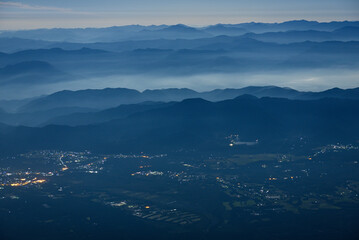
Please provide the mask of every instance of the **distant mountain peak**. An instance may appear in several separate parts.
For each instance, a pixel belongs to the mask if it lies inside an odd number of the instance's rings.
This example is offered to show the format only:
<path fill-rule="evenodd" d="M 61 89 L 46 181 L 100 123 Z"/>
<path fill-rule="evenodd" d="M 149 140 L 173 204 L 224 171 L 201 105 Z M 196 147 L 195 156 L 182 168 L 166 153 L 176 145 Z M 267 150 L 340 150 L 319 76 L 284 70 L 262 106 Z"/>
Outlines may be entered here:
<path fill-rule="evenodd" d="M 176 24 L 178 25 L 173 25 L 163 29 L 161 30 L 165 31 L 177 31 L 194 32 L 201 32 L 197 29 L 183 24 Z"/>
<path fill-rule="evenodd" d="M 194 106 L 197 105 L 210 104 L 211 102 L 202 98 L 188 98 L 190 99 L 185 99 L 181 102 L 179 103 L 185 105 L 190 105 Z"/>

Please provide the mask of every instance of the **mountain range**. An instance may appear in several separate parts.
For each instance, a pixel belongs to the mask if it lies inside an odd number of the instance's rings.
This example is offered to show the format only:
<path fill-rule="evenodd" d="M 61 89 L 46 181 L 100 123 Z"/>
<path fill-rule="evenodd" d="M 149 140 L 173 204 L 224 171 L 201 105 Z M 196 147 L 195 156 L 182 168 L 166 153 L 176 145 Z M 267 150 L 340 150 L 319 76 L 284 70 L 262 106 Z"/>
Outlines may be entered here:
<path fill-rule="evenodd" d="M 264 80 L 252 84 L 246 79 L 258 79 L 258 75 L 273 79 L 291 73 L 283 85 L 296 88 L 305 83 L 305 79 L 318 79 L 321 89 L 329 88 L 335 86 L 326 83 L 323 79 L 336 74 L 342 79 L 338 87 L 356 87 L 352 83 L 359 65 L 359 22 L 352 21 L 330 22 L 320 22 L 299 20 L 280 23 L 256 23 L 224 24 L 196 27 L 180 24 L 174 25 L 142 26 L 138 25 L 118 26 L 106 28 L 44 29 L 12 31 L 0 31 L 0 94 L 2 99 L 18 99 L 17 94 L 29 98 L 65 89 L 77 89 L 83 83 L 94 88 L 125 86 L 138 89 L 157 87 L 193 87 L 187 79 L 199 79 L 202 83 L 212 83 L 204 79 L 218 78 L 225 74 L 226 83 L 209 86 L 200 86 L 204 89 L 251 85 L 267 85 Z M 279 85 L 278 80 L 269 84 Z M 246 81 L 241 84 L 232 85 L 242 81 Z"/>
<path fill-rule="evenodd" d="M 297 30 L 302 31 L 312 30 L 321 31 L 333 31 L 345 27 L 359 27 L 359 22 L 354 21 L 330 22 L 320 22 L 312 21 L 298 20 L 296 21 L 289 21 L 281 23 L 257 23 L 253 22 L 249 23 L 233 24 L 220 24 L 203 27 L 192 27 L 181 24 L 168 26 L 169 25 L 147 26 L 134 25 L 124 26 L 117 26 L 106 28 L 83 28 L 63 29 L 59 28 L 51 29 L 22 30 L 18 31 L 1 31 L 0 38 L 21 38 L 35 40 L 69 42 L 108 42 L 132 40 L 167 39 L 191 39 L 222 35 L 240 35 L 249 32 L 256 33 L 273 32 Z"/>
<path fill-rule="evenodd" d="M 131 25 L 106 28 L 66 29 L 61 28 L 12 31 L 0 31 L 0 154 L 8 152 L 21 152 L 37 149 L 53 149 L 88 150 L 100 152 L 155 152 L 205 150 L 226 152 L 231 151 L 283 152 L 306 145 L 312 148 L 335 142 L 345 142 L 352 143 L 358 141 L 359 93 L 356 82 L 359 59 L 359 21 L 321 22 L 299 20 L 280 23 L 258 23 L 220 24 L 199 27 L 187 26 L 182 24 L 150 26 Z M 229 146 L 228 137 L 236 134 L 244 142 L 255 142 L 250 146 Z M 309 89 L 307 85 L 329 90 L 319 92 L 299 91 L 292 88 Z M 189 88 L 202 89 L 216 89 L 209 91 L 196 91 Z M 293 87 L 289 88 L 277 87 L 270 84 Z M 243 88 L 233 88 L 236 86 L 251 86 Z M 113 88 L 124 85 L 128 88 Z M 336 85 L 342 88 L 331 88 Z"/>
<path fill-rule="evenodd" d="M 232 99 L 242 95 L 249 95 L 260 98 L 264 97 L 283 98 L 294 100 L 313 100 L 329 98 L 355 100 L 359 100 L 359 88 L 351 89 L 343 89 L 335 88 L 320 92 L 307 92 L 299 91 L 289 88 L 284 88 L 273 86 L 257 87 L 253 86 L 239 89 L 220 89 L 204 92 L 199 92 L 189 89 L 168 89 L 146 90 L 142 92 L 136 90 L 121 88 L 93 89 L 74 91 L 61 91 L 45 96 L 38 97 L 34 99 L 25 99 L 22 103 L 18 100 L 14 101 L 0 101 L 0 108 L 7 109 L 0 112 L 0 122 L 11 125 L 42 126 L 53 124 L 75 126 L 92 124 L 104 122 L 126 117 L 134 113 L 152 109 L 166 107 L 180 101 L 192 98 L 199 98 L 215 102 Z M 15 107 L 9 109 L 12 104 Z"/>
<path fill-rule="evenodd" d="M 213 32 L 213 35 L 205 34 L 193 34 L 193 32 L 201 32 L 193 28 L 173 26 L 167 30 L 162 32 L 168 31 L 168 33 L 178 37 L 169 38 L 161 35 L 153 37 L 149 39 L 138 39 L 120 40 L 112 39 L 112 41 L 81 42 L 61 41 L 59 40 L 51 41 L 21 38 L 21 36 L 2 36 L 0 33 L 0 52 L 11 53 L 31 49 L 38 49 L 61 48 L 67 50 L 74 50 L 84 48 L 100 49 L 110 51 L 121 51 L 132 50 L 140 48 L 180 49 L 187 48 L 194 48 L 215 42 L 232 41 L 239 38 L 249 38 L 265 42 L 284 43 L 289 43 L 309 41 L 317 42 L 330 41 L 359 41 L 359 27 L 355 24 L 336 29 L 332 31 L 323 31 L 310 29 L 306 30 L 299 30 L 295 29 L 284 31 L 265 32 L 261 33 L 249 32 L 243 29 L 235 27 L 230 27 L 223 25 L 216 25 L 207 27 L 208 31 Z M 193 29 L 187 31 L 191 38 L 179 37 L 175 30 L 180 28 L 189 29 Z"/>
<path fill-rule="evenodd" d="M 126 116 L 106 122 L 75 127 L 52 125 L 39 128 L 0 126 L 0 150 L 5 152 L 12 151 L 25 151 L 31 149 L 85 149 L 102 152 L 126 152 L 139 151 L 159 152 L 198 149 L 203 150 L 208 149 L 222 151 L 228 151 L 229 146 L 226 137 L 232 134 L 238 134 L 243 141 L 253 141 L 258 140 L 258 144 L 253 148 L 263 151 L 277 151 L 281 148 L 288 149 L 291 144 L 297 144 L 303 140 L 307 144 L 313 145 L 334 142 L 352 142 L 358 140 L 359 128 L 359 101 L 350 99 L 326 98 L 315 100 L 294 100 L 279 98 L 258 98 L 248 95 L 243 95 L 233 99 L 216 102 L 207 101 L 199 98 L 189 99 L 155 108 L 143 109 L 137 112 L 133 111 Z M 241 146 L 245 149 L 251 147 Z"/>
<path fill-rule="evenodd" d="M 306 42 L 286 44 L 281 44 L 257 41 L 249 38 L 227 37 L 223 36 L 209 39 L 195 40 L 188 40 L 168 42 L 169 46 L 178 44 L 176 48 L 184 47 L 180 49 L 170 49 L 158 48 L 141 48 L 119 52 L 111 52 L 104 50 L 85 48 L 74 50 L 64 50 L 60 48 L 27 50 L 9 54 L 5 53 L 0 54 L 0 72 L 9 72 L 6 75 L 2 74 L 1 84 L 17 84 L 18 82 L 34 84 L 84 79 L 96 77 L 123 76 L 145 74 L 151 78 L 163 76 L 190 76 L 198 74 L 233 73 L 263 73 L 277 71 L 296 71 L 322 69 L 355 69 L 359 63 L 359 42 L 343 42 L 339 41 L 319 42 Z M 22 79 L 18 80 L 19 73 L 26 70 L 21 69 L 11 72 L 6 69 L 21 68 L 31 63 L 38 68 L 37 76 L 27 75 L 21 75 Z M 160 44 L 163 40 L 159 40 L 156 44 Z M 42 80 L 47 78 L 47 82 Z"/>

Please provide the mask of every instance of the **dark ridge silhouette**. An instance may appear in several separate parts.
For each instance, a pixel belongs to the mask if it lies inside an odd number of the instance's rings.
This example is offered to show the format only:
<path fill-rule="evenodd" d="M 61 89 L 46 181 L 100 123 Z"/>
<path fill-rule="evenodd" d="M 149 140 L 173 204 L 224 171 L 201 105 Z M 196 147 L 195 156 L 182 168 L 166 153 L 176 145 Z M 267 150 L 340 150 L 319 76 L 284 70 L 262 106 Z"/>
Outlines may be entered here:
<path fill-rule="evenodd" d="M 336 98 L 359 99 L 359 88 L 349 89 L 334 89 L 321 92 L 302 92 L 289 88 L 284 88 L 273 86 L 266 86 L 262 87 L 252 86 L 239 89 L 219 89 L 207 92 L 198 92 L 188 89 L 168 89 L 148 90 L 141 92 L 135 90 L 122 88 L 110 88 L 98 90 L 62 91 L 33 100 L 19 108 L 19 112 L 27 112 L 44 110 L 62 107 L 79 107 L 105 109 L 111 107 L 115 107 L 122 104 L 134 104 L 149 101 L 158 101 L 162 102 L 179 101 L 189 98 L 202 98 L 211 101 L 218 101 L 235 98 L 240 95 L 248 94 L 257 97 L 275 97 L 307 100 L 325 98 Z"/>
<path fill-rule="evenodd" d="M 359 104 L 358 100 L 327 98 L 316 100 L 292 100 L 280 98 L 256 98 L 245 96 L 230 100 L 211 102 L 198 98 L 185 100 L 181 102 L 163 107 L 136 112 L 126 117 L 99 124 L 85 126 L 73 127 L 51 125 L 42 128 L 14 127 L 2 126 L 0 135 L 1 151 L 25 151 L 31 149 L 89 149 L 99 151 L 125 152 L 138 151 L 174 151 L 181 148 L 210 149 L 221 149 L 228 147 L 224 140 L 226 136 L 235 133 L 241 133 L 241 138 L 251 141 L 259 139 L 261 148 L 270 147 L 274 152 L 279 147 L 296 140 L 300 137 L 304 137 L 314 145 L 317 141 L 321 144 L 340 141 L 345 142 L 358 141 L 357 137 L 359 133 Z"/>

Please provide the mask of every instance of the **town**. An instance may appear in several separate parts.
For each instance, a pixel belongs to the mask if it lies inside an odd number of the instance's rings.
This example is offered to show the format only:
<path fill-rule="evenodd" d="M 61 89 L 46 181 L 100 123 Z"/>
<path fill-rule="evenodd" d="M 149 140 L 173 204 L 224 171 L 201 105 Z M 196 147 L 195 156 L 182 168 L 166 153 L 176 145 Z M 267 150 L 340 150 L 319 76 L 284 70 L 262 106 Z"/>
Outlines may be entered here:
<path fill-rule="evenodd" d="M 0 167 L 0 200 L 10 199 L 14 201 L 21 198 L 27 192 L 47 197 L 48 201 L 65 198 L 67 193 L 86 201 L 91 201 L 105 207 L 110 207 L 146 221 L 157 221 L 182 225 L 207 223 L 213 221 L 213 217 L 208 217 L 206 206 L 215 205 L 223 211 L 215 218 L 224 218 L 245 214 L 260 219 L 266 219 L 273 214 L 300 214 L 304 211 L 327 210 L 339 210 L 348 205 L 359 206 L 359 180 L 357 175 L 347 175 L 347 179 L 337 178 L 331 166 L 339 163 L 341 169 L 359 169 L 357 158 L 347 158 L 350 154 L 358 152 L 358 147 L 353 145 L 332 144 L 314 150 L 306 155 L 282 154 L 241 154 L 228 157 L 210 156 L 203 158 L 188 158 L 185 162 L 183 157 L 164 154 L 151 155 L 143 153 L 130 155 L 118 154 L 94 154 L 88 151 L 79 152 L 47 150 L 30 152 L 2 159 L 1 162 L 9 165 Z M 208 195 L 213 202 L 195 206 L 190 196 L 196 199 L 196 190 Z M 336 158 L 342 154 L 348 159 Z M 334 153 L 336 161 L 330 160 Z M 45 207 L 50 206 L 47 202 Z M 321 186 L 325 183 L 326 187 Z"/>

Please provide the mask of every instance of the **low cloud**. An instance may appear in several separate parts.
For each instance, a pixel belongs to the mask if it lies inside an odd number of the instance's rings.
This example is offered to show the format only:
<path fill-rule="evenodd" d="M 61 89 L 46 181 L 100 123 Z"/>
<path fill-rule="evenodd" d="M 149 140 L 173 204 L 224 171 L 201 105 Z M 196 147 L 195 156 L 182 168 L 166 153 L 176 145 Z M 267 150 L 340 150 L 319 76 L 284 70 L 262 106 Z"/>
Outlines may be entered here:
<path fill-rule="evenodd" d="M 219 88 L 239 88 L 249 86 L 263 86 L 274 85 L 282 87 L 288 87 L 303 91 L 322 91 L 331 88 L 337 87 L 345 89 L 359 87 L 358 83 L 359 71 L 355 70 L 335 69 L 331 70 L 325 69 L 320 70 L 283 72 L 268 72 L 264 74 L 249 73 L 245 74 L 234 73 L 230 74 L 203 74 L 188 76 L 166 76 L 158 77 L 146 75 L 118 75 L 112 76 L 87 78 L 49 84 L 29 84 L 1 86 L 0 91 L 0 99 L 20 99 L 37 96 L 63 90 L 99 89 L 110 87 L 114 88 L 121 87 L 136 89 L 142 91 L 146 89 L 150 89 L 171 88 L 175 87 L 180 88 L 186 87 L 199 91 L 207 91 Z"/>

